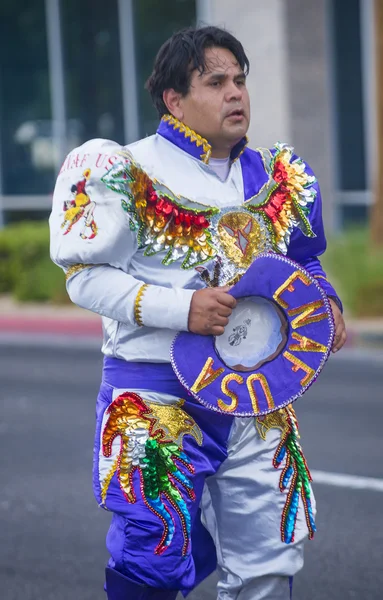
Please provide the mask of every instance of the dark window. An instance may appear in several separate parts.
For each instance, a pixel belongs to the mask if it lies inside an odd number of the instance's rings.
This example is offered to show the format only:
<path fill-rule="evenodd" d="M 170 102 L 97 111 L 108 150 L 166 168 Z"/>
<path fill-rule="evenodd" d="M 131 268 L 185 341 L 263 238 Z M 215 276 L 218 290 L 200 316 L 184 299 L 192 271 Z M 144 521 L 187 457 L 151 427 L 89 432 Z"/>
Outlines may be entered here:
<path fill-rule="evenodd" d="M 122 144 L 124 139 L 122 108 L 121 74 L 118 9 L 117 0 L 66 0 L 61 2 L 61 17 L 65 76 L 66 106 L 68 122 L 68 136 L 73 138 L 72 146 L 92 138 L 100 137 L 114 140 Z"/>
<path fill-rule="evenodd" d="M 51 193 L 54 179 L 54 165 L 52 159 L 51 116 L 45 14 L 44 0 L 20 0 L 16 3 L 12 0 L 0 0 L 0 126 L 2 193 L 9 195 Z"/>
<path fill-rule="evenodd" d="M 176 31 L 184 27 L 196 25 L 196 5 L 195 0 L 134 0 L 135 41 L 136 53 L 138 98 L 140 121 L 140 136 L 145 136 L 155 132 L 158 124 L 158 115 L 152 105 L 149 94 L 144 88 L 145 82 L 152 70 L 154 59 L 161 45 Z"/>
<path fill-rule="evenodd" d="M 360 0 L 334 0 L 332 4 L 333 10 L 333 34 L 335 74 L 336 109 L 336 132 L 338 144 L 338 185 L 340 190 L 366 190 L 365 140 L 364 133 L 362 64 L 361 43 Z"/>

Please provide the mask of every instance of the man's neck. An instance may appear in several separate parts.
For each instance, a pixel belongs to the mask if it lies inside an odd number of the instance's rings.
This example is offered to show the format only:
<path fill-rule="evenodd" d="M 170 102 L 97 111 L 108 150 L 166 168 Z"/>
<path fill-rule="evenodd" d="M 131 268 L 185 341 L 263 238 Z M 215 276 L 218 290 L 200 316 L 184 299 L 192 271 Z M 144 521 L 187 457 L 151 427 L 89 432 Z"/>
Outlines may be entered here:
<path fill-rule="evenodd" d="M 225 159 L 229 157 L 230 155 L 231 149 L 225 148 L 226 149 L 221 149 L 213 148 L 212 146 L 211 158 L 221 159 Z"/>

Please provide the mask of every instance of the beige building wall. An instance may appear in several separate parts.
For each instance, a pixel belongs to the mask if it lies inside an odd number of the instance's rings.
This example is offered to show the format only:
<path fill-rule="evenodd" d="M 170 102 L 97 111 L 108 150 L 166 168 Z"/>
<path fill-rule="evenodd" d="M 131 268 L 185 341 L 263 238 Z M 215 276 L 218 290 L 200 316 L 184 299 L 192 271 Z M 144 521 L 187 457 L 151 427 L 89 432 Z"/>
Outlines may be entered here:
<path fill-rule="evenodd" d="M 325 228 L 328 233 L 335 228 L 335 211 L 336 205 L 335 182 L 335 138 L 334 131 L 335 121 L 333 113 L 332 66 L 332 40 L 330 7 L 328 0 L 285 0 L 285 20 L 286 28 L 289 33 L 287 39 L 287 49 L 289 66 L 291 135 L 291 140 L 297 151 L 313 168 L 321 187 Z"/>
<path fill-rule="evenodd" d="M 285 141 L 294 146 L 296 150 L 313 168 L 321 185 L 324 208 L 325 225 L 328 232 L 334 228 L 334 176 L 333 139 L 331 129 L 331 79 L 329 71 L 329 30 L 328 0 L 199 0 L 197 4 L 199 21 L 225 27 L 241 40 L 249 57 L 251 66 L 248 86 L 251 98 L 252 119 L 249 134 L 251 146 L 271 146 L 277 141 Z"/>
<path fill-rule="evenodd" d="M 251 100 L 251 124 L 249 132 L 250 141 L 253 146 L 271 146 L 277 141 L 287 141 L 290 137 L 290 124 L 289 107 L 287 99 L 288 93 L 287 59 L 286 52 L 286 38 L 285 34 L 283 0 L 200 0 L 199 5 L 199 20 L 205 23 L 210 23 L 224 27 L 240 39 L 250 60 L 250 73 L 248 84 Z"/>

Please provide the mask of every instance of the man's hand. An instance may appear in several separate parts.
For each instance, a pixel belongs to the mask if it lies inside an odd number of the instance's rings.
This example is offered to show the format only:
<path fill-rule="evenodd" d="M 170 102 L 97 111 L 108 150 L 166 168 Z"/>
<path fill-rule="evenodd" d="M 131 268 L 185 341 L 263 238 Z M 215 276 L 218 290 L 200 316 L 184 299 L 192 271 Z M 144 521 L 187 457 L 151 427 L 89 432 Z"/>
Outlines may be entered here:
<path fill-rule="evenodd" d="M 236 305 L 236 299 L 227 293 L 231 287 L 227 286 L 226 287 L 208 288 L 196 291 L 192 297 L 188 321 L 188 325 L 189 331 L 202 335 L 213 335 L 217 336 L 222 335 L 229 321 L 228 317 L 231 315 L 233 309 Z"/>
<path fill-rule="evenodd" d="M 329 298 L 333 314 L 335 327 L 335 335 L 333 344 L 332 348 L 332 352 L 335 353 L 342 348 L 347 338 L 345 325 L 343 317 L 341 312 L 338 306 L 335 301 L 331 298 Z"/>

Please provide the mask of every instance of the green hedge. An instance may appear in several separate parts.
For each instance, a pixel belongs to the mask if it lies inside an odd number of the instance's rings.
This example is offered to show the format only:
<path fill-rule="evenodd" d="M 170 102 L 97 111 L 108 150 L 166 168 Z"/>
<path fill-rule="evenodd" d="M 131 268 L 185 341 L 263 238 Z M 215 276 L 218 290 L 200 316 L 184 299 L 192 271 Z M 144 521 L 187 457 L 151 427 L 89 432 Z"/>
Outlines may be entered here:
<path fill-rule="evenodd" d="M 41 302 L 48 301 L 55 303 L 64 303 L 69 302 L 65 287 L 65 279 L 63 271 L 51 262 L 49 254 L 49 230 L 47 222 L 31 221 L 9 225 L 0 231 L 0 293 L 11 293 L 14 298 L 19 301 L 37 301 Z"/>
<path fill-rule="evenodd" d="M 49 230 L 47 222 L 30 221 L 9 225 L 0 231 L 0 293 L 10 293 L 19 301 L 47 301 L 55 303 L 65 303 L 69 302 L 65 287 L 64 272 L 51 262 L 49 255 Z M 339 292 L 346 307 L 356 317 L 383 317 L 383 250 L 372 250 L 369 241 L 369 232 L 365 228 L 344 233 L 334 240 L 330 240 L 328 249 L 322 260 L 324 266 Z"/>
<path fill-rule="evenodd" d="M 330 240 L 327 251 L 323 257 L 322 263 L 330 278 L 334 283 L 346 307 L 353 316 L 362 318 L 373 317 L 383 317 L 383 248 L 375 249 L 371 246 L 369 231 L 365 229 L 358 229 L 343 233 L 336 239 Z"/>

